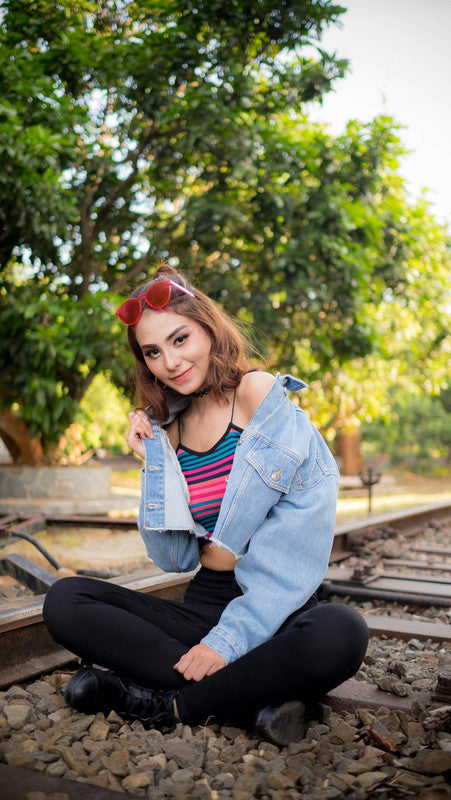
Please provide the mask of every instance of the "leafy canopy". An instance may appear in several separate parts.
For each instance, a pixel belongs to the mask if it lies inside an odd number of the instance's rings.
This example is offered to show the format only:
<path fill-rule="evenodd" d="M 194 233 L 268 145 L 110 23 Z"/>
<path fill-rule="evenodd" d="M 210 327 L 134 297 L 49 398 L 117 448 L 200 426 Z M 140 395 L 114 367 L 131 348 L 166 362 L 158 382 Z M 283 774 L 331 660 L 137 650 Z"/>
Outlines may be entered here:
<path fill-rule="evenodd" d="M 187 269 L 193 280 L 255 329 L 272 365 L 297 371 L 307 366 L 307 376 L 315 378 L 326 369 L 336 370 L 380 347 L 377 315 L 367 312 L 387 296 L 402 293 L 412 254 L 424 244 L 405 208 L 397 172 L 401 149 L 394 121 L 383 117 L 365 125 L 352 121 L 338 139 L 305 117 L 305 104 L 320 99 L 344 72 L 347 63 L 320 49 L 321 31 L 338 21 L 345 9 L 326 0 L 176 0 L 59 0 L 6 0 L 0 30 L 0 307 L 0 433 L 16 458 L 30 459 L 24 440 L 35 440 L 34 460 L 49 458 L 96 373 L 111 370 L 116 383 L 129 388 L 130 374 L 123 336 L 112 311 L 129 287 L 146 278 L 150 267 L 163 256 Z"/>

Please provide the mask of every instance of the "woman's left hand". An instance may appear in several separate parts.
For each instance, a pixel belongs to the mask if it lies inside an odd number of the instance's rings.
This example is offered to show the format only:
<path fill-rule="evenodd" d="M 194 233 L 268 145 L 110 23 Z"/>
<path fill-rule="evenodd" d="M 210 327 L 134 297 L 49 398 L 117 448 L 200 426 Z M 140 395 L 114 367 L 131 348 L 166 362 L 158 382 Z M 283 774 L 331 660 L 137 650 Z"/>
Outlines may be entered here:
<path fill-rule="evenodd" d="M 174 669 L 178 670 L 187 680 L 199 681 L 226 666 L 226 661 L 215 651 L 207 645 L 201 643 L 191 648 L 188 652 L 184 654 L 178 662 L 174 665 Z"/>

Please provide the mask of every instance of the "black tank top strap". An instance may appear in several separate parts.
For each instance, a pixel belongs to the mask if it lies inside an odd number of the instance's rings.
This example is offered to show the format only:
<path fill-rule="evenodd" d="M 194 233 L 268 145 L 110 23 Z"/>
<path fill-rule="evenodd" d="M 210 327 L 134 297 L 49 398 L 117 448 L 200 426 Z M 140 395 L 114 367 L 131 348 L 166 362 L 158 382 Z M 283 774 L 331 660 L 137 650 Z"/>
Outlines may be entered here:
<path fill-rule="evenodd" d="M 236 388 L 235 386 L 233 397 L 232 409 L 231 413 L 230 422 L 229 424 L 232 424 L 233 420 L 234 410 L 235 406 L 236 394 Z"/>

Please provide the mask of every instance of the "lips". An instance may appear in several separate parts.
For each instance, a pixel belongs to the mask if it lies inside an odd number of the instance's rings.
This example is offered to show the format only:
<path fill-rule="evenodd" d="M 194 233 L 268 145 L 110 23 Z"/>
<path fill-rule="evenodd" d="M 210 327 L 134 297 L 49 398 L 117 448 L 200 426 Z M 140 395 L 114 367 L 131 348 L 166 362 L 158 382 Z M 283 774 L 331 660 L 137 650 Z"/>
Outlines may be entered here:
<path fill-rule="evenodd" d="M 179 375 L 173 378 L 173 380 L 178 382 L 183 380 L 188 377 L 193 367 L 191 367 Z"/>

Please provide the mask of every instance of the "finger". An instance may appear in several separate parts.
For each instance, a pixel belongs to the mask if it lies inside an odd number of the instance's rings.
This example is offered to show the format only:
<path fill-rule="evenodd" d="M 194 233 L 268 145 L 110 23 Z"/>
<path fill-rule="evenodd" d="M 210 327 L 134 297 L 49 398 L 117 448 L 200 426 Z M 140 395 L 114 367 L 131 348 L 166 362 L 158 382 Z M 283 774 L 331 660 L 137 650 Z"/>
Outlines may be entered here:
<path fill-rule="evenodd" d="M 128 433 L 130 435 L 141 438 L 154 438 L 153 429 L 150 423 L 146 424 L 141 420 L 131 420 L 130 427 Z"/>
<path fill-rule="evenodd" d="M 184 674 L 185 671 L 193 661 L 193 657 L 189 655 L 189 651 L 184 654 L 174 666 L 173 668 Z"/>
<path fill-rule="evenodd" d="M 208 665 L 201 661 L 197 660 L 194 660 L 184 669 L 183 674 L 186 680 L 193 680 L 198 681 L 205 677 L 207 670 Z"/>
<path fill-rule="evenodd" d="M 183 654 L 176 664 L 173 666 L 178 666 L 185 667 L 191 662 L 193 658 L 192 653 L 191 655 L 189 650 L 187 652 Z"/>
<path fill-rule="evenodd" d="M 143 410 L 139 409 L 128 414 L 129 423 L 131 427 L 135 427 L 143 431 L 150 436 L 153 434 L 153 430 L 152 425 L 147 414 Z"/>
<path fill-rule="evenodd" d="M 194 671 L 192 677 L 186 679 L 190 680 L 194 680 L 196 683 L 197 682 L 201 681 L 205 676 L 206 678 L 207 672 L 205 667 L 203 664 L 203 666 Z"/>
<path fill-rule="evenodd" d="M 188 666 L 188 667 L 179 666 L 181 667 L 176 667 L 177 671 L 187 680 L 191 680 L 192 678 L 192 667 Z"/>
<path fill-rule="evenodd" d="M 211 665 L 207 673 L 207 675 L 211 675 L 215 673 L 216 671 L 220 670 L 223 666 L 223 664 L 216 663 Z"/>
<path fill-rule="evenodd" d="M 128 445 L 131 451 L 135 453 L 141 458 L 145 461 L 146 455 L 145 450 L 143 445 L 140 441 L 140 443 L 133 443 L 127 442 Z"/>

